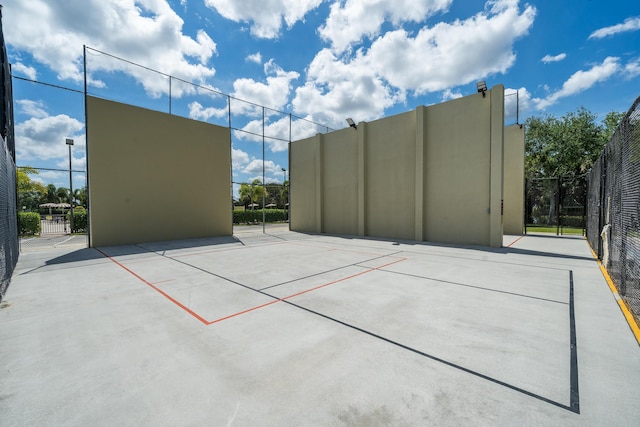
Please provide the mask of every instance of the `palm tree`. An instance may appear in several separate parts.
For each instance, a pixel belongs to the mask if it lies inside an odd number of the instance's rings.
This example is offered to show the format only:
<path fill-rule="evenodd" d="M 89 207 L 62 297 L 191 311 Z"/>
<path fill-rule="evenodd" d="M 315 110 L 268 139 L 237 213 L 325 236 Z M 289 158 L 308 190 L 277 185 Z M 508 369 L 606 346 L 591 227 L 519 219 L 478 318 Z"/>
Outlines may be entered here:
<path fill-rule="evenodd" d="M 44 197 L 46 203 L 59 203 L 60 201 L 57 195 L 57 190 L 54 184 L 48 184 L 46 188 L 47 191 Z"/>
<path fill-rule="evenodd" d="M 251 184 L 243 183 L 240 185 L 239 194 L 241 200 L 249 199 L 249 203 L 252 209 L 254 202 L 258 202 L 262 200 L 264 195 L 265 200 L 268 196 L 268 192 L 262 184 L 261 179 L 254 179 Z"/>
<path fill-rule="evenodd" d="M 239 194 L 240 200 L 244 201 L 249 198 L 249 203 L 252 204 L 253 202 L 252 197 L 253 199 L 253 195 L 252 188 L 247 183 L 243 183 L 240 185 Z"/>
<path fill-rule="evenodd" d="M 71 201 L 70 196 L 70 190 L 66 188 L 62 187 L 57 188 L 57 189 L 55 193 L 57 197 L 58 201 L 58 203 L 69 203 L 69 205 Z"/>
<path fill-rule="evenodd" d="M 84 187 L 80 189 L 74 189 L 73 194 L 74 192 L 73 197 L 75 201 L 75 203 L 74 207 L 77 205 L 85 207 L 87 206 L 87 191 L 86 187 Z"/>
<path fill-rule="evenodd" d="M 267 198 L 269 194 L 265 187 L 260 179 L 255 179 L 251 182 L 252 196 L 252 200 L 255 200 L 257 202 Z"/>

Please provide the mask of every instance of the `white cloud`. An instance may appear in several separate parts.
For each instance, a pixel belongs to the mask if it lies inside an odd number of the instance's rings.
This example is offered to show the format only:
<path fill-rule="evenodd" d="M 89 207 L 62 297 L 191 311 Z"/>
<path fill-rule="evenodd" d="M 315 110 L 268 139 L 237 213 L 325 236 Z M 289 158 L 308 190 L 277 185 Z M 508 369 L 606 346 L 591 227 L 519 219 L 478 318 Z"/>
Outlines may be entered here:
<path fill-rule="evenodd" d="M 446 101 L 456 99 L 463 97 L 463 94 L 459 91 L 454 91 L 450 89 L 445 89 L 447 90 L 444 90 L 441 96 L 442 101 Z"/>
<path fill-rule="evenodd" d="M 12 64 L 12 74 L 17 75 L 21 75 L 26 77 L 32 80 L 36 80 L 37 76 L 37 72 L 35 68 L 26 65 L 20 62 L 16 62 L 15 64 Z"/>
<path fill-rule="evenodd" d="M 607 27 L 601 28 L 591 33 L 588 38 L 591 39 L 599 39 L 618 34 L 623 32 L 634 31 L 640 30 L 640 17 L 631 17 L 626 19 L 623 23 Z"/>
<path fill-rule="evenodd" d="M 560 54 L 554 56 L 548 55 L 546 55 L 540 60 L 545 63 L 558 62 L 564 60 L 566 57 L 566 53 L 560 53 Z"/>
<path fill-rule="evenodd" d="M 626 64 L 625 69 L 625 73 L 628 79 L 629 78 L 634 78 L 640 75 L 640 59 L 636 59 L 636 60 L 630 62 Z"/>
<path fill-rule="evenodd" d="M 348 62 L 341 61 L 328 49 L 323 49 L 316 56 L 308 68 L 307 75 L 308 80 L 305 85 L 297 88 L 295 97 L 292 103 L 296 112 L 311 116 L 315 121 L 327 124 L 338 129 L 345 126 L 344 121 L 345 117 L 352 117 L 357 121 L 365 121 L 381 117 L 385 109 L 404 99 L 404 94 L 394 90 L 383 81 L 360 54 Z"/>
<path fill-rule="evenodd" d="M 261 115 L 262 109 L 250 103 L 275 109 L 281 109 L 287 104 L 292 87 L 292 81 L 299 77 L 299 73 L 294 71 L 286 72 L 271 59 L 264 64 L 264 71 L 267 76 L 266 83 L 259 82 L 249 78 L 241 78 L 236 80 L 233 85 L 234 89 L 232 96 L 237 99 L 232 99 L 231 106 L 233 113 L 238 114 Z M 241 100 L 248 101 L 243 103 Z"/>
<path fill-rule="evenodd" d="M 259 52 L 252 54 L 249 55 L 244 59 L 248 62 L 253 62 L 257 64 L 262 64 L 262 56 L 260 52 Z"/>
<path fill-rule="evenodd" d="M 72 169 L 74 170 L 74 182 L 80 177 L 76 176 L 75 171 L 82 171 L 86 170 L 86 157 L 83 155 L 80 157 L 76 157 L 76 152 L 75 154 L 72 149 Z M 68 170 L 69 166 L 68 159 L 68 155 L 67 158 L 63 159 L 56 163 L 56 166 L 61 169 L 65 169 Z M 84 150 L 83 152 L 81 154 L 84 154 Z"/>
<path fill-rule="evenodd" d="M 84 129 L 84 124 L 77 120 L 66 115 L 62 114 L 61 115 L 41 117 L 33 117 L 21 123 L 17 123 L 15 128 L 16 138 L 17 159 L 20 164 L 26 161 L 39 159 L 68 158 L 68 147 L 64 142 L 66 138 L 73 138 L 75 143 L 73 151 L 77 152 L 79 151 L 84 153 L 85 138 L 83 133 Z"/>
<path fill-rule="evenodd" d="M 251 34 L 260 38 L 277 38 L 284 22 L 290 29 L 297 21 L 302 21 L 305 15 L 322 3 L 323 0 L 245 0 L 241 1 L 231 0 L 205 0 L 205 4 L 209 7 L 215 9 L 219 14 L 228 19 L 237 22 L 246 22 L 251 24 Z"/>
<path fill-rule="evenodd" d="M 290 124 L 289 115 L 282 117 L 276 121 L 270 122 L 266 118 L 264 128 L 265 142 L 270 152 L 282 152 L 288 149 L 289 128 Z M 251 133 L 236 132 L 236 136 L 242 139 L 257 142 L 262 142 L 262 132 L 263 130 L 262 119 L 250 121 L 241 129 Z M 292 136 L 293 140 L 297 139 Z"/>
<path fill-rule="evenodd" d="M 236 170 L 244 168 L 250 161 L 249 154 L 242 150 L 238 149 L 232 148 L 232 169 Z"/>
<path fill-rule="evenodd" d="M 4 30 L 7 42 L 16 50 L 28 52 L 37 61 L 47 66 L 57 73 L 59 79 L 80 83 L 83 79 L 82 66 L 83 44 L 119 56 L 148 67 L 191 81 L 202 83 L 216 72 L 207 64 L 216 51 L 216 44 L 205 31 L 199 29 L 195 39 L 182 33 L 183 21 L 171 8 L 166 0 L 122 0 L 111 2 L 96 0 L 32 0 L 27 1 L 10 1 L 10 7 L 5 8 Z M 167 79 L 154 77 L 151 73 L 91 52 L 88 61 L 89 72 L 123 70 L 141 81 L 147 91 L 155 96 L 168 91 Z M 100 87 L 101 82 L 90 77 L 90 81 Z"/>
<path fill-rule="evenodd" d="M 254 175 L 260 175 L 261 180 L 261 176 L 263 167 L 263 161 L 260 159 L 254 159 L 241 171 L 244 173 Z M 270 160 L 266 160 L 264 163 L 265 172 L 265 176 L 269 174 L 274 175 L 277 173 L 281 173 L 281 166 L 277 164 Z"/>
<path fill-rule="evenodd" d="M 518 88 L 520 89 L 505 88 L 505 103 L 504 107 L 505 117 L 505 123 L 509 124 L 511 123 L 522 122 L 522 117 L 524 117 L 527 112 L 531 110 L 531 93 L 524 87 Z"/>
<path fill-rule="evenodd" d="M 262 116 L 262 106 L 268 107 L 264 110 L 267 116 L 275 114 L 275 110 L 283 110 L 288 101 L 292 87 L 292 81 L 299 77 L 299 73 L 285 71 L 274 63 L 273 59 L 264 64 L 264 71 L 266 76 L 266 83 L 260 82 L 250 78 L 239 78 L 233 84 L 234 90 L 231 94 L 231 105 L 232 119 L 243 119 L 239 116 L 255 117 Z M 213 117 L 223 117 L 228 115 L 228 107 L 205 107 L 198 102 L 191 102 L 189 106 L 189 117 L 201 120 L 207 120 Z M 240 133 L 238 137 L 244 137 Z"/>
<path fill-rule="evenodd" d="M 561 98 L 577 94 L 590 88 L 597 83 L 604 81 L 619 72 L 622 68 L 618 57 L 607 57 L 602 64 L 595 65 L 590 69 L 585 71 L 581 70 L 575 73 L 563 84 L 562 88 L 543 99 L 536 98 L 532 100 L 539 109 L 543 109 L 556 103 Z"/>
<path fill-rule="evenodd" d="M 22 99 L 24 100 L 16 100 L 15 103 L 17 106 L 17 112 L 25 114 L 32 117 L 41 118 L 47 117 L 50 114 L 46 111 L 46 107 L 42 101 L 37 101 Z"/>
<path fill-rule="evenodd" d="M 466 84 L 495 73 L 505 73 L 513 64 L 516 58 L 512 48 L 515 40 L 527 34 L 533 23 L 536 11 L 532 6 L 527 6 L 524 11 L 520 12 L 517 1 L 508 0 L 491 3 L 489 11 L 479 13 L 467 20 L 448 23 L 441 22 L 431 28 L 423 27 L 414 38 L 404 30 L 391 31 L 375 41 L 366 56 L 367 62 L 376 72 L 393 86 L 406 90 L 412 90 L 419 94 L 446 89 L 456 85 Z"/>
<path fill-rule="evenodd" d="M 208 121 L 211 117 L 219 118 L 227 116 L 228 112 L 227 108 L 203 107 L 199 102 L 195 101 L 189 104 L 188 103 L 189 113 L 189 117 L 197 120 Z"/>
<path fill-rule="evenodd" d="M 446 11 L 453 0 L 396 0 L 392 2 L 387 0 L 347 0 L 345 1 L 337 1 L 332 4 L 330 13 L 324 25 L 319 28 L 319 33 L 323 39 L 329 41 L 336 52 L 342 52 L 355 42 L 359 41 L 364 37 L 372 38 L 379 34 L 382 24 L 386 21 L 390 21 L 395 27 L 405 22 L 420 22 L 438 12 Z"/>
<path fill-rule="evenodd" d="M 307 82 L 296 90 L 296 96 L 292 103 L 296 112 L 310 115 L 317 121 L 329 124 L 334 127 L 344 127 L 344 117 L 353 117 L 356 121 L 376 119 L 382 116 L 386 108 L 406 100 L 406 95 L 409 91 L 419 95 L 429 92 L 443 91 L 484 78 L 492 74 L 506 72 L 516 60 L 513 45 L 517 39 L 527 34 L 533 23 L 536 12 L 535 7 L 527 6 L 521 11 L 516 0 L 499 0 L 487 3 L 487 9 L 465 20 L 457 20 L 451 23 L 440 22 L 432 27 L 425 26 L 414 35 L 402 29 L 389 31 L 376 39 L 368 50 L 363 47 L 353 53 L 347 52 L 340 56 L 330 49 L 321 50 L 309 66 L 307 72 Z M 403 19 L 410 19 L 410 15 L 405 15 Z"/>

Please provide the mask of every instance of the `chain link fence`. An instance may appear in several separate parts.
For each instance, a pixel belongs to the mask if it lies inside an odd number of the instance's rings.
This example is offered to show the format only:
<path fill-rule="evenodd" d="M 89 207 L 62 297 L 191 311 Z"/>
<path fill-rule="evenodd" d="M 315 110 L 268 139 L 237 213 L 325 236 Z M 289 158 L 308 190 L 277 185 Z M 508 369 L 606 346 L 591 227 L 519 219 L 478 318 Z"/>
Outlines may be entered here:
<path fill-rule="evenodd" d="M 526 180 L 526 194 L 525 207 L 527 232 L 544 231 L 544 232 L 555 231 L 557 235 L 584 233 L 586 222 L 586 201 L 587 195 L 586 188 L 587 182 L 586 175 L 575 176 L 544 178 L 530 178 Z"/>
<path fill-rule="evenodd" d="M 0 143 L 0 300 L 1 302 L 9 285 L 19 255 L 16 204 L 16 181 L 15 148 L 13 110 L 13 102 L 11 72 L 7 57 L 2 28 L 2 16 L 0 11 Z"/>
<path fill-rule="evenodd" d="M 19 253 L 16 208 L 16 195 L 15 191 L 16 185 L 16 169 L 12 154 L 8 149 L 7 145 L 4 138 L 0 138 L 1 142 L 0 153 L 0 211 L 2 212 L 0 222 L 0 301 L 2 300 L 9 285 L 13 271 L 17 262 Z"/>
<path fill-rule="evenodd" d="M 624 117 L 589 174 L 587 237 L 592 248 L 607 269 L 620 295 L 630 307 L 636 317 L 640 319 L 640 96 Z"/>

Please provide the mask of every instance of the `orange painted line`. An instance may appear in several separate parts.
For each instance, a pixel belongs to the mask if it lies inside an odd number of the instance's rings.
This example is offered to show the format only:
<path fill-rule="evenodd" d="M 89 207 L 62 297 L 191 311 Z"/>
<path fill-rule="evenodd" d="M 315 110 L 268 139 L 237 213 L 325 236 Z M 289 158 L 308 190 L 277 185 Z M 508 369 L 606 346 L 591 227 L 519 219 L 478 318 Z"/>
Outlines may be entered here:
<path fill-rule="evenodd" d="M 281 298 L 281 300 L 285 300 L 319 289 L 338 283 L 344 281 L 348 280 L 361 275 L 369 273 L 400 262 L 401 262 L 407 259 L 403 258 L 383 265 L 378 267 L 370 268 L 369 269 L 340 279 L 321 285 Z"/>
<path fill-rule="evenodd" d="M 521 236 L 517 239 L 508 245 L 506 246 L 509 247 L 510 247 L 516 243 L 524 237 L 524 236 L 525 235 Z"/>
<path fill-rule="evenodd" d="M 297 293 L 280 298 L 270 302 L 247 309 L 206 323 L 208 325 L 232 318 L 271 305 L 299 296 L 303 294 L 317 290 L 325 287 L 357 277 L 386 267 L 406 260 L 408 258 L 403 258 L 396 260 L 380 266 L 367 269 L 358 273 L 335 280 Z"/>
<path fill-rule="evenodd" d="M 249 312 L 254 311 L 267 306 L 275 304 L 282 301 L 282 299 L 277 299 L 264 304 L 260 305 L 247 309 L 241 311 L 209 322 L 206 323 L 207 326 L 216 323 L 235 317 Z"/>
<path fill-rule="evenodd" d="M 159 288 L 96 247 L 95 249 L 108 259 L 166 298 L 173 303 L 207 326 L 216 323 L 254 311 L 316 290 L 338 283 L 369 273 L 406 260 L 408 258 L 402 258 L 391 255 L 386 256 L 392 258 L 399 258 L 394 261 L 376 267 L 372 267 L 358 273 L 348 276 L 287 296 L 256 306 L 210 321 L 207 320 Z M 158 283 L 170 281 L 176 279 L 169 279 Z M 328 250 L 342 250 L 329 248 Z"/>
<path fill-rule="evenodd" d="M 207 320 L 202 317 L 192 310 L 169 295 L 139 275 L 122 264 L 99 249 L 95 247 L 95 249 L 108 259 L 153 289 L 194 317 L 204 324 L 206 325 L 208 324 Z"/>

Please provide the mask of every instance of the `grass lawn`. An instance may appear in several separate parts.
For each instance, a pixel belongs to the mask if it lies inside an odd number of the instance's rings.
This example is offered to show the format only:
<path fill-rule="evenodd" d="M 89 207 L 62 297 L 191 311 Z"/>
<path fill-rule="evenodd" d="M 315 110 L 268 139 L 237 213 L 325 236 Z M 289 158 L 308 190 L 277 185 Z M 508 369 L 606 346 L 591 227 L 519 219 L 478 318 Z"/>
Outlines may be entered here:
<path fill-rule="evenodd" d="M 539 225 L 527 224 L 526 227 L 527 232 L 531 232 L 550 233 L 556 234 L 558 230 L 557 226 L 551 226 Z M 565 227 L 560 227 L 560 234 L 581 235 L 583 234 L 583 228 Z"/>

